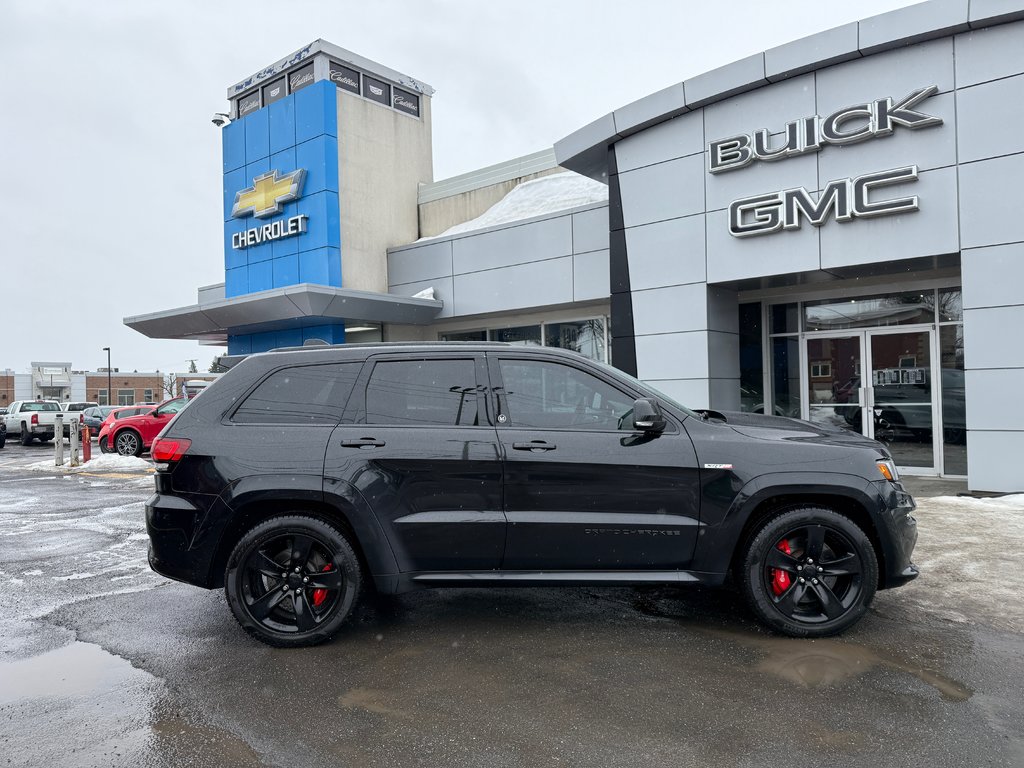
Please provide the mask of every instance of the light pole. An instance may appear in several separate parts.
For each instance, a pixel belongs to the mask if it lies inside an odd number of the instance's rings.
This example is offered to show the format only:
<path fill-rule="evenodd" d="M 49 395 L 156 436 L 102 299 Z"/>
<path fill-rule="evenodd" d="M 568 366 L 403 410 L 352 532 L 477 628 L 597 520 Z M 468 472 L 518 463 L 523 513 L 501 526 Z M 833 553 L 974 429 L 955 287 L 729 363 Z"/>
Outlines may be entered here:
<path fill-rule="evenodd" d="M 107 353 L 108 363 L 107 367 L 108 375 L 107 402 L 107 406 L 111 405 L 112 382 L 111 363 L 111 351 L 110 347 L 104 347 L 103 350 Z"/>

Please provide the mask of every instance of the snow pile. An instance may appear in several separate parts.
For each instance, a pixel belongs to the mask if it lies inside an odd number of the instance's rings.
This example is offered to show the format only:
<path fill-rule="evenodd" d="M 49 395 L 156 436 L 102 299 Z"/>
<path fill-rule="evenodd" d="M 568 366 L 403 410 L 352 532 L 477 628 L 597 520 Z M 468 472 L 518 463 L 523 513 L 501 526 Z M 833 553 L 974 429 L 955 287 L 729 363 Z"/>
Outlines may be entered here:
<path fill-rule="evenodd" d="M 66 452 L 63 466 L 55 466 L 53 458 L 27 465 L 25 469 L 33 471 L 48 471 L 73 473 L 86 471 L 127 472 L 152 471 L 153 465 L 148 461 L 137 457 L 114 454 L 95 454 L 91 460 L 76 467 L 71 467 L 68 452 Z"/>
<path fill-rule="evenodd" d="M 918 499 L 919 506 L 914 514 L 918 521 L 919 540 L 914 553 L 914 561 L 920 568 L 921 576 L 903 588 L 884 594 L 882 602 L 907 601 L 918 608 L 938 615 L 947 620 L 960 623 L 976 622 L 1012 632 L 1024 632 L 1024 601 L 1020 597 L 1024 592 L 1024 493 L 994 498 L 940 497 Z"/>
<path fill-rule="evenodd" d="M 449 236 L 494 226 L 576 207 L 608 201 L 608 186 L 573 172 L 562 172 L 521 183 L 483 214 L 475 219 L 453 226 L 435 237 Z M 433 238 L 420 238 L 424 240 Z"/>

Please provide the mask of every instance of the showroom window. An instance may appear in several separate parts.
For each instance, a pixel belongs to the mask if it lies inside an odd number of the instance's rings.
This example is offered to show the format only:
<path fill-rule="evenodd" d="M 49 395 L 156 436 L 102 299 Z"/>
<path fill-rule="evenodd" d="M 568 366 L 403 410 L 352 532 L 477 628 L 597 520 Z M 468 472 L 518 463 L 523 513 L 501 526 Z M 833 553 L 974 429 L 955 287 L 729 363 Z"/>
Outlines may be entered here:
<path fill-rule="evenodd" d="M 127 405 L 134 405 L 135 401 L 135 389 L 118 389 L 118 405 L 124 406 Z"/>
<path fill-rule="evenodd" d="M 937 327 L 939 354 L 937 402 L 941 416 L 942 473 L 946 475 L 963 475 L 967 473 L 962 292 L 959 286 L 931 288 L 884 294 L 776 304 L 770 305 L 764 315 L 768 326 L 769 381 L 776 414 L 800 417 L 801 411 L 800 356 L 801 332 L 814 333 L 808 337 L 808 373 L 812 390 L 816 379 L 826 380 L 839 373 L 830 360 L 818 360 L 813 352 L 823 344 L 838 342 L 828 338 L 830 331 L 835 331 L 838 338 L 847 330 L 851 336 L 860 330 L 919 325 Z M 876 386 L 894 384 L 914 386 L 927 381 L 928 350 L 899 350 L 889 367 L 875 375 L 887 377 L 884 382 L 876 381 Z M 861 372 L 859 360 L 853 370 L 840 376 L 850 381 L 826 392 L 829 398 L 844 396 L 844 387 L 860 380 Z M 891 339 L 903 338 L 897 333 Z"/>
<path fill-rule="evenodd" d="M 440 335 L 442 341 L 498 341 L 521 346 L 539 346 L 560 348 L 577 352 L 590 359 L 602 362 L 609 362 L 608 356 L 607 317 L 598 317 L 571 321 L 520 326 L 448 332 Z"/>

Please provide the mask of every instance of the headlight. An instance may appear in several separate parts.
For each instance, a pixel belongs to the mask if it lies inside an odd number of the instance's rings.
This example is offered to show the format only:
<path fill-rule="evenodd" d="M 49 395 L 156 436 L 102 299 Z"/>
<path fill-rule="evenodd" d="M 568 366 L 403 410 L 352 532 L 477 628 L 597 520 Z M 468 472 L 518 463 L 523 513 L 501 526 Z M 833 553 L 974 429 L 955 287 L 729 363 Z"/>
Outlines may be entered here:
<path fill-rule="evenodd" d="M 876 462 L 876 467 L 882 476 L 889 481 L 894 483 L 899 480 L 899 475 L 896 467 L 892 459 L 878 459 Z"/>

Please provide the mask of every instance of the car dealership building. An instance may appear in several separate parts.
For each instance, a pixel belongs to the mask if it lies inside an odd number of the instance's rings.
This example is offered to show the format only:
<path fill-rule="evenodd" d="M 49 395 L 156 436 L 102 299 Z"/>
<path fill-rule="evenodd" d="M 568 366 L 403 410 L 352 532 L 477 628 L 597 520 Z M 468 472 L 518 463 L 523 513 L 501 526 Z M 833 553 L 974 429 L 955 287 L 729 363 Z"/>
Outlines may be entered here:
<path fill-rule="evenodd" d="M 225 283 L 199 289 L 197 304 L 128 318 L 126 324 L 153 338 L 186 338 L 228 345 L 230 354 L 245 354 L 307 341 L 486 339 L 571 348 L 626 370 L 692 408 L 759 411 L 851 428 L 887 442 L 903 472 L 967 476 L 972 491 L 1024 491 L 1024 412 L 1009 395 L 1024 390 L 1024 222 L 1015 196 L 1024 173 L 1024 0 L 932 0 L 773 48 L 653 93 L 588 124 L 546 151 L 438 182 L 431 177 L 431 86 L 320 40 L 229 88 L 230 120 L 223 132 Z"/>

